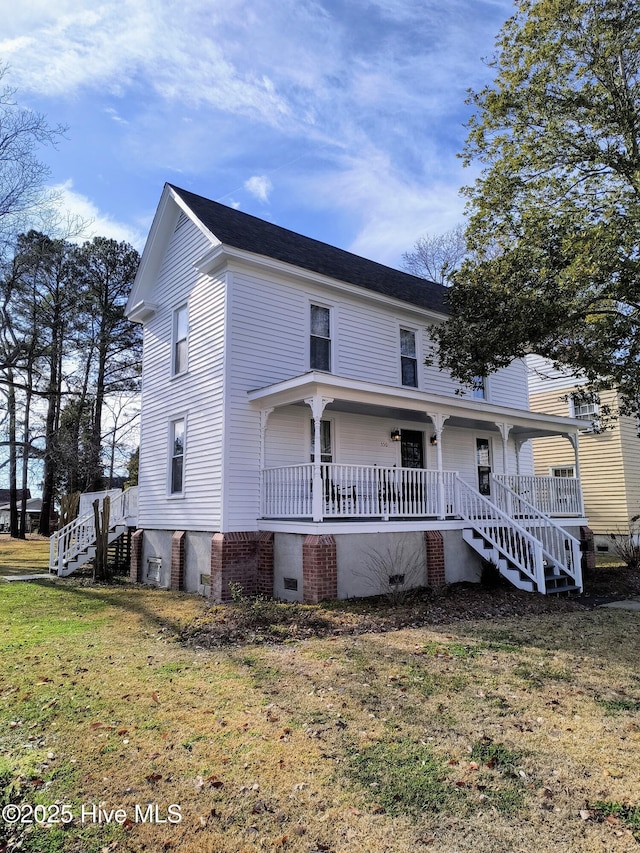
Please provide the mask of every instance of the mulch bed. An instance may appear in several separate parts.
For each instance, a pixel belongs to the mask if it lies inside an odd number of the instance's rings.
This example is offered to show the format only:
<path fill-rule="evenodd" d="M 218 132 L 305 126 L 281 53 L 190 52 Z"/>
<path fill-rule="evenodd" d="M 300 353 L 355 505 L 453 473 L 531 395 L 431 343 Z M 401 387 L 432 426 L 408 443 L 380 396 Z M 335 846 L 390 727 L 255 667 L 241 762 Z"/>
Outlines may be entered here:
<path fill-rule="evenodd" d="M 591 609 L 604 603 L 640 595 L 640 572 L 620 567 L 598 568 L 585 578 L 584 594 L 569 597 L 547 596 L 520 591 L 502 580 L 490 589 L 478 584 L 456 583 L 439 590 L 426 589 L 413 592 L 403 601 L 392 606 L 386 598 L 360 599 L 311 605 L 287 604 L 260 598 L 244 598 L 226 605 L 212 605 L 206 614 L 185 628 L 180 635 L 182 641 L 191 645 L 204 648 L 231 644 L 289 642 L 308 638 L 386 632 L 406 628 L 451 623 L 460 621 L 578 611 Z"/>

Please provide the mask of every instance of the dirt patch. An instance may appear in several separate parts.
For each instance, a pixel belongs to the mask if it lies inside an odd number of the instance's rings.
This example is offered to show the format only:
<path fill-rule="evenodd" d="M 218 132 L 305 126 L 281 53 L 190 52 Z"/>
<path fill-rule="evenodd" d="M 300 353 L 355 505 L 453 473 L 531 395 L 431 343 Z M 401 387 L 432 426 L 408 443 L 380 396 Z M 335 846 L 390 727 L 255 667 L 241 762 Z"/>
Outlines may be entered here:
<path fill-rule="evenodd" d="M 384 597 L 325 603 L 313 606 L 278 602 L 261 598 L 255 599 L 247 598 L 225 605 L 211 605 L 203 616 L 182 631 L 181 638 L 186 643 L 203 648 L 239 643 L 288 642 L 314 637 L 340 636 L 393 631 L 462 621 L 567 612 L 592 609 L 600 604 L 640 594 L 640 573 L 617 567 L 596 569 L 585 581 L 585 591 L 581 596 L 565 597 L 547 596 L 521 591 L 502 582 L 490 590 L 478 584 L 457 583 L 438 590 L 426 589 L 410 594 L 402 604 L 392 607 Z"/>

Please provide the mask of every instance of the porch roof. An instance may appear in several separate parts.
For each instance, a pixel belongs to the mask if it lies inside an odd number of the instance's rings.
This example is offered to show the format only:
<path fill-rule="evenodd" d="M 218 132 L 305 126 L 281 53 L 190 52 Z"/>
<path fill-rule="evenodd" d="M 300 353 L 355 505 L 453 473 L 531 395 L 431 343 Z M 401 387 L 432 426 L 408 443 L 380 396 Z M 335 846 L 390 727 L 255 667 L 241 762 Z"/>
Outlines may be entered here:
<path fill-rule="evenodd" d="M 446 425 L 475 429 L 495 430 L 498 424 L 509 424 L 511 436 L 522 441 L 536 437 L 574 435 L 590 426 L 582 420 L 495 405 L 478 399 L 437 395 L 411 388 L 391 386 L 348 378 L 316 371 L 312 371 L 265 387 L 249 391 L 248 396 L 251 403 L 262 410 L 303 403 L 314 398 L 326 400 L 325 410 L 339 411 L 427 423 L 433 422 L 433 414 L 446 417 Z"/>

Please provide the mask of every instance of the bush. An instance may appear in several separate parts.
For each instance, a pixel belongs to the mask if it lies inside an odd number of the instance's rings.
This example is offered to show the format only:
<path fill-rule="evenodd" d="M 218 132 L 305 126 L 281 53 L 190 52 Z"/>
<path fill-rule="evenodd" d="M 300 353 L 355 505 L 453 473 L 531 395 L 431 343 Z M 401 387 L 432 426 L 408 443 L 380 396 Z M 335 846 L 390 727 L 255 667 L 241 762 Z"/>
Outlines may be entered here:
<path fill-rule="evenodd" d="M 630 519 L 628 531 L 623 532 L 611 533 L 612 549 L 618 558 L 630 569 L 636 571 L 640 568 L 640 515 L 636 515 Z"/>

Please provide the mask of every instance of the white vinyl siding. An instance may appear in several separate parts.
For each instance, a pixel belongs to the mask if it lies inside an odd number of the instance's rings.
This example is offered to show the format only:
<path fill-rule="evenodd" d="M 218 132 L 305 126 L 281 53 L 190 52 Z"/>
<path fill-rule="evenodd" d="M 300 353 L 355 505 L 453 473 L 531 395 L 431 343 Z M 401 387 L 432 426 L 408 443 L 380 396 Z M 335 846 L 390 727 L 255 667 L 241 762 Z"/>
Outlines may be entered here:
<path fill-rule="evenodd" d="M 154 316 L 144 326 L 144 339 L 140 472 L 139 525 L 149 529 L 220 530 L 222 498 L 222 470 L 224 331 L 226 283 L 224 278 L 214 279 L 200 275 L 192 263 L 211 245 L 208 240 L 188 219 L 169 241 L 157 278 L 153 301 L 159 306 Z M 168 437 L 168 421 L 179 416 L 188 419 L 188 449 L 184 462 L 184 498 L 177 501 L 171 497 L 167 471 Z M 174 311 L 189 302 L 189 371 L 181 376 L 177 383 L 173 378 Z"/>

